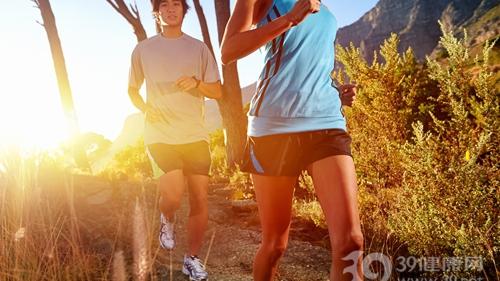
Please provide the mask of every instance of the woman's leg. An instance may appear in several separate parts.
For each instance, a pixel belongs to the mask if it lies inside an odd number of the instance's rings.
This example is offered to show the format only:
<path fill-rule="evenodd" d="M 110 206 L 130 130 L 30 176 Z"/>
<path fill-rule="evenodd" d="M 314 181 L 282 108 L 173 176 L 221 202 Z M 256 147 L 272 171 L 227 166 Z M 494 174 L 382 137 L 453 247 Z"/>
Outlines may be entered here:
<path fill-rule="evenodd" d="M 329 232 L 332 249 L 332 264 L 330 278 L 331 281 L 352 280 L 362 280 L 362 255 L 360 255 L 352 272 L 355 276 L 343 272 L 346 267 L 352 266 L 352 260 L 345 261 L 341 260 L 355 251 L 363 251 L 363 236 L 361 230 L 357 200 L 357 189 L 355 169 L 352 157 L 344 155 L 336 155 L 315 162 L 308 167 L 308 171 L 312 172 L 313 181 L 316 193 L 326 218 Z"/>
<path fill-rule="evenodd" d="M 252 174 L 261 223 L 262 231 L 262 242 L 254 260 L 253 275 L 255 281 L 271 281 L 275 276 L 279 260 L 284 253 L 287 246 L 290 225 L 293 191 L 293 187 L 297 177 L 274 177 Z"/>
<path fill-rule="evenodd" d="M 180 207 L 182 196 L 185 186 L 185 181 L 183 171 L 179 169 L 168 172 L 160 177 L 159 185 L 160 193 L 159 206 L 160 210 L 167 219 L 173 223 L 175 211 Z"/>
<path fill-rule="evenodd" d="M 189 196 L 190 208 L 189 218 L 187 226 L 188 238 L 188 254 L 192 256 L 199 254 L 208 222 L 208 202 L 207 198 L 209 177 L 204 175 L 188 175 Z"/>

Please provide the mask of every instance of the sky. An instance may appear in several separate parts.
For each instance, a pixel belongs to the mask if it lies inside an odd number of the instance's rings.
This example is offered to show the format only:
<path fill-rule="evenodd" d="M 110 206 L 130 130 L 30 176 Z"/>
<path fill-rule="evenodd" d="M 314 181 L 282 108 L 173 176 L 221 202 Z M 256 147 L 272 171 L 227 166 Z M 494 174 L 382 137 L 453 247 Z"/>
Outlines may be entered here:
<path fill-rule="evenodd" d="M 82 132 L 95 132 L 113 140 L 117 137 L 127 116 L 137 112 L 128 99 L 127 90 L 128 72 L 131 52 L 136 44 L 136 38 L 130 25 L 104 0 L 50 0 L 61 40 L 79 124 Z M 0 0 L 2 7 L 0 11 L 0 112 L 0 143 L 14 143 L 46 147 L 55 146 L 57 142 L 65 137 L 65 125 L 49 45 L 44 28 L 38 23 L 42 21 L 39 11 L 31 0 Z M 372 8 L 378 0 L 322 0 L 336 17 L 340 27 L 351 24 Z M 258 51 L 237 63 L 242 87 L 249 85 L 257 80 L 263 58 L 261 53 Z M 218 47 L 215 13 L 212 0 L 201 0 L 207 19 L 216 57 L 220 64 L 220 51 Z M 149 0 L 136 0 L 143 24 L 149 36 L 154 36 L 155 30 Z M 201 40 L 201 33 L 195 12 L 193 8 L 186 16 L 183 26 L 183 32 Z M 135 3 L 131 0 L 124 0 L 129 3 Z"/>

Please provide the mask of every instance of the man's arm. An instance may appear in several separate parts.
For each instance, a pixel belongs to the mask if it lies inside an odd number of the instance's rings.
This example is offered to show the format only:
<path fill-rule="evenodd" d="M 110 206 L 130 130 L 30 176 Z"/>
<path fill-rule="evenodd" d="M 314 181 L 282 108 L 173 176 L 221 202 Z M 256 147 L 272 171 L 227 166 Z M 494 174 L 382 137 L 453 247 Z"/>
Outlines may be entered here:
<path fill-rule="evenodd" d="M 214 83 L 206 83 L 202 81 L 200 81 L 198 87 L 198 89 L 202 92 L 204 96 L 214 99 L 218 99 L 222 97 L 222 86 L 220 82 L 221 81 L 218 81 Z"/>
<path fill-rule="evenodd" d="M 193 77 L 181 77 L 176 81 L 176 85 L 183 91 L 189 91 L 193 89 L 197 89 L 206 97 L 214 99 L 218 99 L 222 97 L 222 87 L 220 81 L 215 82 L 211 83 L 204 82 Z"/>
<path fill-rule="evenodd" d="M 152 123 L 162 120 L 168 123 L 164 118 L 161 113 L 158 109 L 145 103 L 137 88 L 131 87 L 129 87 L 128 92 L 130 99 L 136 108 L 138 108 L 144 115 L 145 113 L 146 120 Z"/>
<path fill-rule="evenodd" d="M 131 87 L 129 87 L 128 90 L 128 94 L 130 99 L 135 107 L 139 109 L 142 113 L 145 113 L 147 110 L 147 106 L 139 92 L 139 89 Z"/>
<path fill-rule="evenodd" d="M 146 113 L 148 108 L 142 97 L 139 92 L 140 89 L 145 79 L 142 67 L 140 51 L 140 45 L 137 45 L 134 49 L 131 56 L 131 63 L 129 71 L 128 92 L 129 97 L 135 107 L 139 109 L 142 113 Z"/>
<path fill-rule="evenodd" d="M 152 105 L 148 105 L 143 99 L 139 91 L 145 79 L 142 67 L 140 54 L 139 45 L 137 45 L 132 53 L 131 61 L 131 65 L 129 75 L 129 79 L 128 94 L 130 99 L 134 106 L 140 110 L 145 116 L 147 121 L 152 122 L 156 122 L 162 119 L 163 117 L 160 111 Z"/>

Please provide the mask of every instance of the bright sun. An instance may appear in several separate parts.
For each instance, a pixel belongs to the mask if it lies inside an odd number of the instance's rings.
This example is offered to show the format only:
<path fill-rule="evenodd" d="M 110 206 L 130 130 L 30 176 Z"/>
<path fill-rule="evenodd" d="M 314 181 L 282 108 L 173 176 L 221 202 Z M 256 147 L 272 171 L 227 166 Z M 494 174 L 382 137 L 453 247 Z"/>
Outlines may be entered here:
<path fill-rule="evenodd" d="M 1 114 L 2 123 L 7 123 L 1 125 L 0 140 L 0 145 L 13 145 L 30 148 L 32 147 L 45 149 L 57 147 L 58 144 L 65 139 L 65 135 L 63 126 L 59 126 L 57 117 L 50 114 L 43 115 L 43 114 L 32 113 L 29 115 L 21 115 L 14 112 L 3 111 Z M 34 115 L 38 115 L 37 120 L 33 120 Z M 10 118 L 5 118 L 6 114 Z"/>
<path fill-rule="evenodd" d="M 58 97 L 58 92 L 46 93 L 40 91 L 27 85 L 22 85 L 24 86 L 17 88 L 23 90 L 16 93 L 13 89 L 6 92 L 10 94 L 3 95 L 0 107 L 0 145 L 14 145 L 29 148 L 33 147 L 45 149 L 56 147 L 59 143 L 65 139 L 66 135 L 65 121 L 63 117 L 62 110 Z"/>
<path fill-rule="evenodd" d="M 0 77 L 7 77 L 4 87 L 0 92 L 0 146 L 15 145 L 30 148 L 40 148 L 45 149 L 54 148 L 69 138 L 69 133 L 62 107 L 57 82 L 51 68 L 37 64 L 32 67 L 39 69 L 50 69 L 42 75 L 36 76 L 23 74 L 23 70 L 16 63 L 11 63 L 8 68 L 0 69 Z M 105 84 L 96 83 L 82 84 L 76 83 L 72 93 L 81 133 L 91 131 L 101 134 L 110 139 L 114 138 L 120 131 L 123 125 L 123 121 L 130 114 L 135 112 L 125 93 L 113 93 L 113 88 Z M 73 77 L 86 77 L 87 73 L 75 71 Z M 46 63 L 50 66 L 50 60 Z"/>

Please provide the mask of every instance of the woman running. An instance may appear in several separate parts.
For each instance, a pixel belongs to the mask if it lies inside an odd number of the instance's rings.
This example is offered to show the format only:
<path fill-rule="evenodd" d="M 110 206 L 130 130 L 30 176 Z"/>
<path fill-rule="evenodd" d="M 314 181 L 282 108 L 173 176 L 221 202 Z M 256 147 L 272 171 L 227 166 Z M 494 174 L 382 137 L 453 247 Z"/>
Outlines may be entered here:
<path fill-rule="evenodd" d="M 342 112 L 341 94 L 332 85 L 330 74 L 334 66 L 334 44 L 337 28 L 336 17 L 318 0 L 237 0 L 235 8 L 226 28 L 222 46 L 222 63 L 229 64 L 265 46 L 266 56 L 256 91 L 250 106 L 245 160 L 241 169 L 252 174 L 262 227 L 262 242 L 254 260 L 253 273 L 255 281 L 269 281 L 274 279 L 279 260 L 286 249 L 289 234 L 294 184 L 303 169 L 312 175 L 315 191 L 325 216 L 332 246 L 332 261 L 330 280 L 361 280 L 362 272 L 361 265 L 363 242 L 357 203 L 357 190 L 355 170 L 350 147 L 351 139 L 346 130 L 346 122 Z M 352 97 L 355 89 L 351 84 L 339 88 Z"/>

